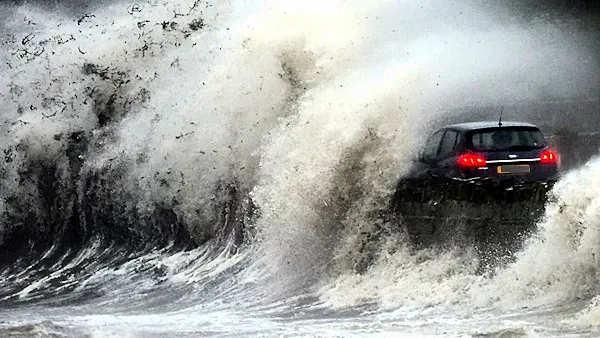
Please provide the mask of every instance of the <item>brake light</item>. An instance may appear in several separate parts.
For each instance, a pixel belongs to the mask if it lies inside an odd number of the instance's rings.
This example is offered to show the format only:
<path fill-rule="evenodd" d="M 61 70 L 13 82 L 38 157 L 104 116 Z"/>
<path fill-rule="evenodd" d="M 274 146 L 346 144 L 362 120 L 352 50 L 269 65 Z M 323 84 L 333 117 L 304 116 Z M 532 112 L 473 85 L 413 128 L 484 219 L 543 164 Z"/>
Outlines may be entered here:
<path fill-rule="evenodd" d="M 467 154 L 463 154 L 458 157 L 457 162 L 458 166 L 462 168 L 475 168 L 482 167 L 486 166 L 486 158 L 479 154 L 469 153 L 465 153 Z"/>
<path fill-rule="evenodd" d="M 544 150 L 540 155 L 540 163 L 543 164 L 556 164 L 558 161 L 558 157 L 557 153 L 552 150 Z"/>

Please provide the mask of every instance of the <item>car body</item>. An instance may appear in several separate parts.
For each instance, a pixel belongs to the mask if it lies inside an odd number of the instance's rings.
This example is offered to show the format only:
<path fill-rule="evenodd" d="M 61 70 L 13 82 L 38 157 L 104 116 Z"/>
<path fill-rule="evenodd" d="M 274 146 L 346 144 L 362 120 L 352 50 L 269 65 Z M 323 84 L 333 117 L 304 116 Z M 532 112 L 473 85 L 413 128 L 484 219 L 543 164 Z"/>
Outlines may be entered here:
<path fill-rule="evenodd" d="M 419 155 L 413 174 L 419 177 L 427 176 L 447 180 L 453 180 L 483 183 L 487 182 L 512 186 L 523 185 L 529 183 L 553 183 L 558 179 L 559 171 L 559 157 L 556 151 L 549 147 L 540 129 L 533 124 L 521 122 L 497 122 L 484 121 L 449 125 L 436 130 L 428 139 Z"/>
<path fill-rule="evenodd" d="M 502 255 L 507 255 L 518 249 L 522 239 L 532 232 L 544 212 L 548 194 L 559 175 L 559 155 L 549 147 L 539 128 L 532 124 L 520 122 L 493 122 L 483 121 L 448 125 L 440 128 L 429 136 L 413 166 L 413 171 L 400 177 L 384 219 L 404 229 L 411 242 L 417 246 L 469 244 L 473 245 L 487 257 L 486 251 L 495 255 L 505 248 Z"/>

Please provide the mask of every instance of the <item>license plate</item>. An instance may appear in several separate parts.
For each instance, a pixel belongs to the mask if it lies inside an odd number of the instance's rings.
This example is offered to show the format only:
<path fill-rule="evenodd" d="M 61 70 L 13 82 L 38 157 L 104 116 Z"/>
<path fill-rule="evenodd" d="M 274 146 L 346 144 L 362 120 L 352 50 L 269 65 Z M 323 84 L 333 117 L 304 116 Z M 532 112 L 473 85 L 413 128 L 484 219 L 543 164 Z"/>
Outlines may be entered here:
<path fill-rule="evenodd" d="M 523 165 L 510 165 L 498 166 L 497 169 L 498 174 L 519 174 L 530 173 L 530 165 L 525 164 Z"/>

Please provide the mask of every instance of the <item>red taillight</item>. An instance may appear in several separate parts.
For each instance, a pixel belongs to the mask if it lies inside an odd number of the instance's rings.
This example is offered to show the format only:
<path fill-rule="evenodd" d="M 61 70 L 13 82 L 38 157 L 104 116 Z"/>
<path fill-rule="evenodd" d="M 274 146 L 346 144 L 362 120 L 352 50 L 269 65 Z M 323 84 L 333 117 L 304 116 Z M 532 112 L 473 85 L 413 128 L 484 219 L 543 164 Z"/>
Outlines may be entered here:
<path fill-rule="evenodd" d="M 557 153 L 552 150 L 544 150 L 540 155 L 540 163 L 543 164 L 557 164 L 558 160 L 558 156 Z"/>
<path fill-rule="evenodd" d="M 459 156 L 457 162 L 458 166 L 462 168 L 475 168 L 482 167 L 486 166 L 486 159 L 482 155 L 471 153 L 467 153 Z"/>

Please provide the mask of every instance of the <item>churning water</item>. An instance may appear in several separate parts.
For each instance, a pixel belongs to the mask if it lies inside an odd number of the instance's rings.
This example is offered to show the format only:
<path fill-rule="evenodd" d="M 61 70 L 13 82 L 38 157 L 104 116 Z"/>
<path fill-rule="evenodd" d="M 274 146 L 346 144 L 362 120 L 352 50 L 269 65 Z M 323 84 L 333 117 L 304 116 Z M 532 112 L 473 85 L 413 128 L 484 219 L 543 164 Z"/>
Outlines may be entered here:
<path fill-rule="evenodd" d="M 589 95 L 597 82 L 597 56 L 586 51 L 585 40 L 559 25 L 542 20 L 525 24 L 500 6 L 478 2 L 410 1 L 191 1 L 115 2 L 78 15 L 42 9 L 34 4 L 2 5 L 2 56 L 0 86 L 0 164 L 0 334 L 4 336 L 236 336 L 501 335 L 598 334 L 599 310 L 600 161 L 596 159 L 564 176 L 556 186 L 538 230 L 510 262 L 480 273 L 480 256 L 468 250 L 414 250 L 401 231 L 387 231 L 378 213 L 388 203 L 397 179 L 407 172 L 426 132 L 454 108 L 469 105 L 496 105 L 511 101 Z"/>

